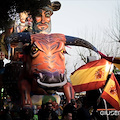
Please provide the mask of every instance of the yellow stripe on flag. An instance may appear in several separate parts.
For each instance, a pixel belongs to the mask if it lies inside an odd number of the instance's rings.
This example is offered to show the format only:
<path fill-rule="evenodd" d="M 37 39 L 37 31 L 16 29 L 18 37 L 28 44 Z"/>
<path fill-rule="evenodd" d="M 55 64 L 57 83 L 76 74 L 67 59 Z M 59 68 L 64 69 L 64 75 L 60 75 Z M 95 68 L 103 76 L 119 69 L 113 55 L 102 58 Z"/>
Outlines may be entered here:
<path fill-rule="evenodd" d="M 116 86 L 115 82 L 111 79 L 110 78 L 104 90 L 106 92 L 119 103 L 120 106 L 120 101 L 116 92 L 117 92 L 116 89 L 115 85 Z"/>
<path fill-rule="evenodd" d="M 113 73 L 112 74 L 109 80 L 106 85 L 102 94 L 101 97 L 104 99 L 113 106 L 116 110 L 120 110 L 120 87 Z"/>
<path fill-rule="evenodd" d="M 111 66 L 111 62 L 108 61 L 104 59 L 100 59 L 100 60 L 93 61 L 86 64 L 77 69 L 73 74 L 72 73 L 70 77 L 72 84 L 73 88 L 74 86 L 75 91 L 80 92 L 82 91 L 82 90 L 86 91 L 84 90 L 90 90 L 97 89 L 103 86 L 104 84 L 105 86 L 105 82 L 109 73 L 110 68 Z M 89 83 L 89 88 L 87 87 L 88 85 Z M 78 88 L 80 88 L 80 91 L 79 90 Z M 100 85 L 97 85 L 98 84 Z"/>
<path fill-rule="evenodd" d="M 115 67 L 117 67 L 120 71 L 120 64 L 113 63 Z"/>

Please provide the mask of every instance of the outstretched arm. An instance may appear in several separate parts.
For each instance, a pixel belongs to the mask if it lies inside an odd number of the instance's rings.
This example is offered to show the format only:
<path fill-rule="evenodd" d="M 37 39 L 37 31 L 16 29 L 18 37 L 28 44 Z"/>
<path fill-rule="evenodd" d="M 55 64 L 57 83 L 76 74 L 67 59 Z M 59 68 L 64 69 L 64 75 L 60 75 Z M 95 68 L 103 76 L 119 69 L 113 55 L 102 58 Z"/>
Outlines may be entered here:
<path fill-rule="evenodd" d="M 5 42 L 8 48 L 7 47 L 8 51 L 8 59 L 10 59 L 11 50 L 11 46 L 13 48 L 12 51 L 12 55 L 14 55 L 14 48 L 15 48 L 19 45 L 17 44 L 21 42 L 24 46 L 27 46 L 31 44 L 31 37 L 29 32 L 23 32 L 21 33 L 14 33 L 9 36 L 5 39 Z"/>
<path fill-rule="evenodd" d="M 31 39 L 30 34 L 29 32 L 24 32 L 20 33 L 14 33 L 9 36 L 6 40 L 7 45 L 8 44 L 15 45 L 17 43 L 22 42 L 23 44 L 28 43 L 30 44 L 31 43 Z"/>

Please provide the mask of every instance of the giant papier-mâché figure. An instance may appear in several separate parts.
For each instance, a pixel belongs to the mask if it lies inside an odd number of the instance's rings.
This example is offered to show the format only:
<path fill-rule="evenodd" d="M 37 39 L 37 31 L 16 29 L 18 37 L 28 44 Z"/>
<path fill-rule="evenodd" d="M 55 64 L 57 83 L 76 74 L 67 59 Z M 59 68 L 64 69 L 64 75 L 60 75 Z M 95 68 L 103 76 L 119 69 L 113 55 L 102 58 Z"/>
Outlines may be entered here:
<path fill-rule="evenodd" d="M 21 101 L 23 108 L 27 107 L 31 108 L 32 107 L 31 94 L 29 93 L 37 94 L 42 95 L 40 94 L 48 95 L 50 90 L 57 90 L 61 89 L 64 92 L 67 99 L 67 102 L 70 102 L 71 99 L 74 99 L 74 91 L 72 87 L 71 83 L 68 82 L 65 73 L 65 58 L 64 53 L 66 53 L 65 48 L 66 45 L 79 46 L 85 47 L 91 49 L 96 52 L 97 52 L 97 50 L 93 45 L 88 42 L 84 40 L 79 38 L 56 33 L 52 34 L 50 34 L 51 26 L 51 16 L 53 13 L 53 11 L 56 11 L 60 9 L 61 4 L 58 2 L 51 2 L 48 0 L 46 1 L 42 0 L 38 1 L 39 7 L 40 8 L 34 11 L 30 11 L 33 19 L 33 24 L 32 33 L 28 31 L 28 32 L 15 33 L 8 37 L 7 41 L 9 41 L 12 47 L 13 46 L 17 45 L 17 43 L 22 42 L 23 44 L 23 60 L 22 58 L 23 63 L 23 67 L 20 73 L 18 84 L 21 96 Z"/>

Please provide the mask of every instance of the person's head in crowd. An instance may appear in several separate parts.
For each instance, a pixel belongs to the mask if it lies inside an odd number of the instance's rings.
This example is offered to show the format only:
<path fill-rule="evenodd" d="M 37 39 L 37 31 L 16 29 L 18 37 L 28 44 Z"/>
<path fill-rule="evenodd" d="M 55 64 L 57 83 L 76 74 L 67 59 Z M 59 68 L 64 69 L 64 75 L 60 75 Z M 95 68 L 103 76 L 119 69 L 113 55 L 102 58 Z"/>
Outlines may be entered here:
<path fill-rule="evenodd" d="M 71 99 L 71 104 L 74 106 L 76 102 L 75 99 Z"/>
<path fill-rule="evenodd" d="M 46 104 L 46 108 L 48 111 L 52 111 L 53 110 L 52 107 L 53 107 L 51 102 L 47 102 Z"/>
<path fill-rule="evenodd" d="M 77 109 L 81 108 L 82 106 L 82 102 L 79 100 L 76 101 L 77 105 Z"/>
<path fill-rule="evenodd" d="M 72 120 L 72 112 L 66 112 L 63 117 L 63 120 Z"/>

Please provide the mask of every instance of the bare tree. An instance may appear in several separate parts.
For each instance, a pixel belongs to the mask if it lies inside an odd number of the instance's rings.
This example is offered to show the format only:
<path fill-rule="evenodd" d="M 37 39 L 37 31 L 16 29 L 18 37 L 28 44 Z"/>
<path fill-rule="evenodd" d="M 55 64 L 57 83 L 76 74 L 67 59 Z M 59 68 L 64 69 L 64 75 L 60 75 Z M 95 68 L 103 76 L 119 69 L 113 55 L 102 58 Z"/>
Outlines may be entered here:
<path fill-rule="evenodd" d="M 82 52 L 80 49 L 76 49 L 78 56 L 80 56 L 82 61 L 85 63 L 87 63 L 87 57 L 88 56 L 92 56 L 92 50 L 88 49 L 89 50 L 84 50 L 83 48 Z M 77 65 L 77 64 L 76 63 L 76 65 Z M 86 55 L 87 55 L 87 56 L 86 56 Z"/>
<path fill-rule="evenodd" d="M 120 46 L 119 48 L 120 44 L 120 10 L 119 3 L 116 9 L 115 8 L 115 13 L 112 21 L 109 26 L 110 27 L 106 30 L 105 34 L 107 34 L 109 40 L 108 40 L 110 44 L 108 44 L 113 46 L 107 48 L 110 50 L 107 50 L 107 52 L 110 51 L 108 52 L 112 53 L 112 55 L 116 56 L 114 57 L 119 56 L 120 52 L 119 53 L 120 49 Z"/>
<path fill-rule="evenodd" d="M 108 35 L 113 41 L 118 42 L 120 42 L 120 7 L 118 6 L 115 12 L 115 16 L 111 25 L 110 26 L 110 30 L 109 28 L 110 32 L 109 30 Z"/>
<path fill-rule="evenodd" d="M 81 47 L 75 47 L 76 59 L 76 61 L 74 61 L 73 66 L 74 66 L 74 70 L 75 70 L 82 65 L 87 63 L 87 57 L 90 56 L 98 56 L 95 52 L 90 49 Z M 98 37 L 97 33 L 92 31 L 92 34 L 90 34 L 91 35 L 88 40 L 88 37 L 87 37 L 85 33 L 85 38 L 83 38 L 89 41 L 89 42 L 93 44 L 94 46 L 100 50 L 101 48 L 100 47 L 100 40 L 99 39 L 101 38 L 98 39 Z M 88 35 L 89 37 L 89 33 Z M 99 41 L 99 42 L 97 41 L 99 40 Z M 99 49 L 98 47 L 99 45 Z"/>

